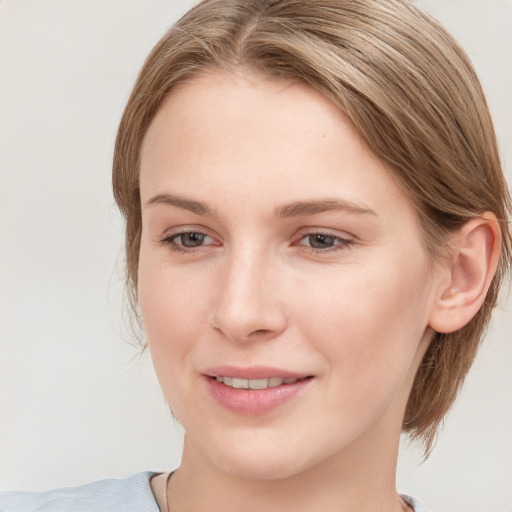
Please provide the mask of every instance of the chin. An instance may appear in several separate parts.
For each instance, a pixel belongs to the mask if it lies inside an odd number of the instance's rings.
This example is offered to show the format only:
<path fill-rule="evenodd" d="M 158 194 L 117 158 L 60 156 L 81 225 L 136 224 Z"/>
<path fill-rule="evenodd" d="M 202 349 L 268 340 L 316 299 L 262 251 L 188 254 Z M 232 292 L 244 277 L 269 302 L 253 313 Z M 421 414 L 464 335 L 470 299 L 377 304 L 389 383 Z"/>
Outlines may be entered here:
<path fill-rule="evenodd" d="M 297 439 L 273 439 L 269 432 L 266 440 L 259 436 L 231 436 L 227 441 L 216 443 L 213 439 L 208 446 L 204 446 L 206 456 L 215 467 L 223 473 L 244 480 L 257 480 L 264 481 L 285 479 L 303 472 L 318 462 L 309 457 L 304 445 Z M 217 447 L 215 451 L 211 450 L 212 445 Z"/>
<path fill-rule="evenodd" d="M 258 457 L 258 459 L 250 458 L 240 459 L 230 454 L 230 457 L 222 457 L 214 462 L 218 468 L 224 473 L 242 480 L 264 481 L 279 480 L 288 478 L 300 473 L 305 469 L 297 465 L 296 457 L 285 458 L 281 454 L 277 453 L 272 457 L 266 458 Z"/>

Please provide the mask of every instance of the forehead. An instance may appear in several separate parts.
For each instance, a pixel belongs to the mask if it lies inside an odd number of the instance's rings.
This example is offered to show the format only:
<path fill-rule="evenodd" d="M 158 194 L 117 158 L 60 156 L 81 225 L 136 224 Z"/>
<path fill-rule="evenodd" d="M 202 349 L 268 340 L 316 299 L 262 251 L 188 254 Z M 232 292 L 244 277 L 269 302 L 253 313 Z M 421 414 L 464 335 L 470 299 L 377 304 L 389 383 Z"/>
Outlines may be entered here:
<path fill-rule="evenodd" d="M 219 204 L 235 194 L 249 200 L 255 197 L 270 196 L 277 202 L 303 200 L 311 196 L 342 196 L 345 200 L 359 202 L 395 199 L 408 202 L 404 192 L 397 186 L 387 168 L 370 150 L 345 115 L 321 94 L 304 84 L 274 79 L 255 74 L 211 72 L 195 78 L 174 89 L 162 104 L 151 124 L 143 142 L 141 160 L 141 194 L 146 198 L 162 192 L 187 195 L 192 184 L 194 191 Z"/>
<path fill-rule="evenodd" d="M 267 148 L 267 155 L 278 144 L 284 152 L 287 139 L 309 138 L 313 144 L 316 139 L 326 139 L 335 124 L 339 132 L 342 122 L 351 136 L 350 144 L 363 147 L 362 142 L 339 109 L 317 92 L 305 84 L 271 78 L 251 72 L 226 73 L 210 71 L 174 88 L 161 105 L 146 135 L 143 146 L 143 157 L 147 150 L 164 133 L 173 148 L 183 143 L 191 144 L 195 138 L 200 144 L 200 150 L 211 149 L 209 143 L 214 141 L 216 146 L 228 146 L 233 156 L 247 147 L 251 140 L 255 146 Z M 338 146 L 344 139 L 337 137 L 329 140 Z M 244 142 L 244 147 L 237 143 Z"/>

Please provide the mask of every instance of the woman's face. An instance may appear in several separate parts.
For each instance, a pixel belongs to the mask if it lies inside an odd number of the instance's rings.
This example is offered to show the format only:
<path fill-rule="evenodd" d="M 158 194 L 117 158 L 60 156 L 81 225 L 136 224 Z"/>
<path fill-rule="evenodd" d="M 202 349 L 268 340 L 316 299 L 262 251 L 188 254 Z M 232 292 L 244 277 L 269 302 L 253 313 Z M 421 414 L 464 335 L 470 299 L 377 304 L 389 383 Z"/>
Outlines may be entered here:
<path fill-rule="evenodd" d="M 382 162 L 370 152 L 346 117 L 320 95 L 306 86 L 254 76 L 210 73 L 197 78 L 175 89 L 162 105 L 150 127 L 143 145 L 140 178 L 143 223 L 139 271 L 139 296 L 147 337 L 155 368 L 168 403 L 186 431 L 185 452 L 227 473 L 253 478 L 278 478 L 298 473 L 317 464 L 338 458 L 354 461 L 385 443 L 396 443 L 407 398 L 418 365 L 430 339 L 429 317 L 435 298 L 436 278 L 423 245 L 417 215 L 407 195 L 398 187 Z"/>

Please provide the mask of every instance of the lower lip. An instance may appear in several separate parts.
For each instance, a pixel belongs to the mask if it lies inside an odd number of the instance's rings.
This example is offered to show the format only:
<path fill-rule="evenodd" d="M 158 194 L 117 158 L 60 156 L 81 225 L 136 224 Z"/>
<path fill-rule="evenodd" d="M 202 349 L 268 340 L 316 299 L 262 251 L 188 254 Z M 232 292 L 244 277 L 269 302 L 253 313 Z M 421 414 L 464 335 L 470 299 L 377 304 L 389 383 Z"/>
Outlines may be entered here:
<path fill-rule="evenodd" d="M 217 403 L 226 409 L 239 414 L 250 415 L 257 415 L 266 413 L 284 404 L 293 398 L 294 396 L 311 383 L 312 378 L 307 378 L 293 383 L 260 390 L 237 389 L 226 385 L 218 381 L 214 378 L 206 377 L 208 390 Z"/>

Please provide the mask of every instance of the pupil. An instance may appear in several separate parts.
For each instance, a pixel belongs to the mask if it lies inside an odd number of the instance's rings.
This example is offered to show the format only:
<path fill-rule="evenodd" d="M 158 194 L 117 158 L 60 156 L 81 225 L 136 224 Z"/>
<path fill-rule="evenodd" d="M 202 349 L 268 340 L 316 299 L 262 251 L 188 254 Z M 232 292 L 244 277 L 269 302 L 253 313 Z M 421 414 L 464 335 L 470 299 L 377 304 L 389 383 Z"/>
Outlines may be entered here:
<path fill-rule="evenodd" d="M 327 248 L 332 247 L 335 243 L 335 237 L 321 234 L 320 234 L 310 236 L 310 243 L 311 247 L 318 249 Z"/>
<path fill-rule="evenodd" d="M 183 245 L 187 247 L 192 247 L 199 246 L 203 242 L 204 236 L 203 234 L 199 233 L 187 233 L 182 235 L 181 236 L 181 240 Z"/>

